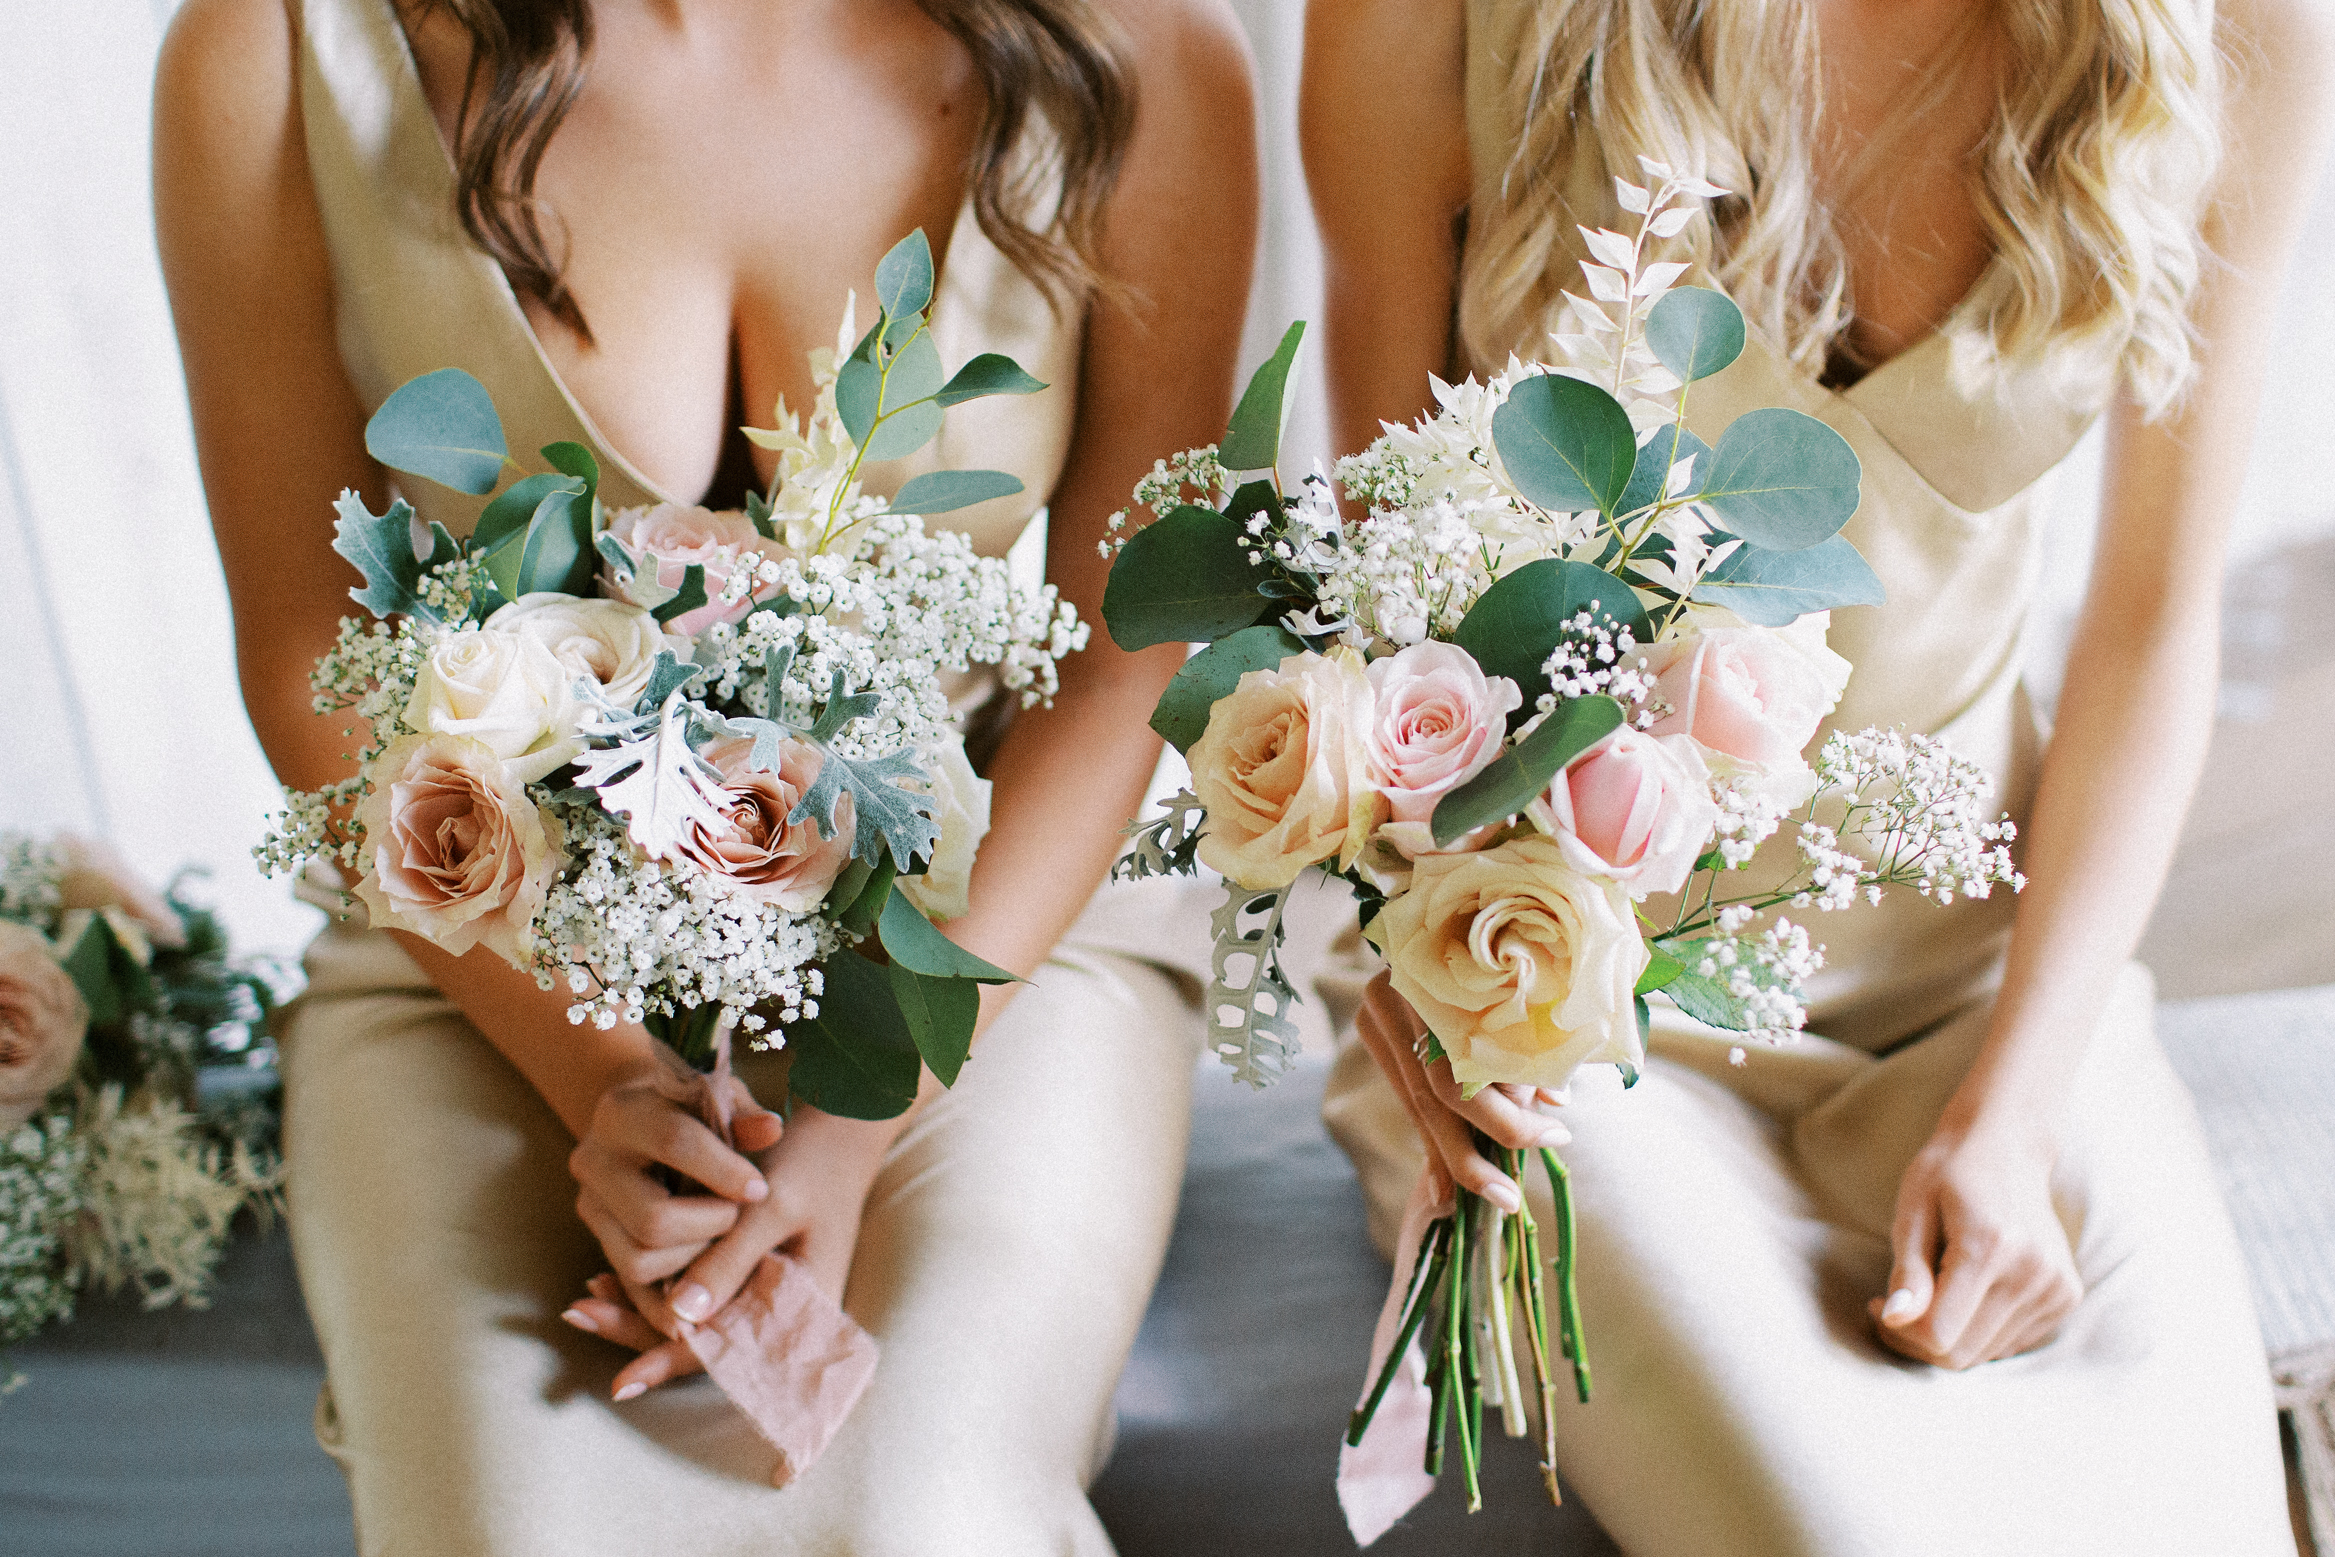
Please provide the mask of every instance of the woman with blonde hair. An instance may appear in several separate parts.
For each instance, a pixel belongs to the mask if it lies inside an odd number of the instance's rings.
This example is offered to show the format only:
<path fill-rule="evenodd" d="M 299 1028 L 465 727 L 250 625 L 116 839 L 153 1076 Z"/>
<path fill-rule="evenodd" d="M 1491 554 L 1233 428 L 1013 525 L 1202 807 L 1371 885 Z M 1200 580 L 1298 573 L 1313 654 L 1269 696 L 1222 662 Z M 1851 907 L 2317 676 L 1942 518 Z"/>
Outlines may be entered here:
<path fill-rule="evenodd" d="M 311 713 L 307 672 L 331 641 L 354 575 L 332 550 L 331 504 L 350 485 L 379 509 L 390 485 L 363 442 L 367 414 L 408 377 L 452 365 L 484 382 L 519 450 L 567 439 L 594 451 L 608 503 L 738 506 L 773 470 L 738 428 L 814 398 L 807 362 L 891 244 L 921 227 L 939 263 L 933 328 L 947 365 L 1002 351 L 1052 387 L 956 412 L 926 462 L 1006 468 L 1026 491 L 949 517 L 982 553 L 1044 568 L 1089 621 L 1099 617 L 1103 523 L 1159 450 L 1209 440 L 1226 424 L 1257 204 L 1247 61 L 1236 23 L 1212 0 L 186 0 L 169 34 L 156 91 L 159 232 L 252 720 L 285 783 L 307 789 L 342 771 L 343 722 Z M 1100 634 L 1063 667 L 1059 697 L 1013 721 L 989 757 L 993 818 L 954 939 L 1033 982 L 993 997 L 959 1083 L 892 1122 L 745 1110 L 735 1152 L 660 1092 L 647 1034 L 569 1025 L 565 997 L 477 951 L 459 959 L 406 935 L 339 924 L 320 937 L 284 1041 L 291 1220 L 303 1289 L 329 1368 L 318 1433 L 346 1469 L 364 1553 L 1108 1553 L 1084 1489 L 1108 1447 L 1110 1399 L 1162 1257 L 1180 1177 L 1196 1023 L 1163 974 L 1071 932 L 1143 793 L 1159 744 L 1141 722 L 1179 656 L 1121 654 Z M 671 1337 L 721 1309 L 772 1249 L 794 1255 L 883 1347 L 874 1380 L 824 1454 L 790 1487 L 771 1488 L 771 1452 Z M 416 482 L 415 507 L 464 534 L 480 504 Z"/>
<path fill-rule="evenodd" d="M 2025 892 L 1939 908 L 1914 898 L 1811 923 L 1828 952 L 1800 1043 L 1731 1059 L 1729 1037 L 1659 1012 L 1648 1073 L 1631 1093 L 1585 1081 L 1561 1110 L 1493 1088 L 1463 1102 L 1445 1064 L 1421 1065 L 1416 1015 L 1374 980 L 1324 1111 L 1360 1167 L 1382 1245 L 1420 1164 L 1510 1206 L 1519 1189 L 1469 1146 L 1468 1123 L 1515 1147 L 1570 1132 L 1595 1402 L 1560 1408 L 1560 1467 L 1632 1557 L 1838 1553 L 2291 1553 L 2274 1412 L 2243 1273 L 2189 1104 L 2152 1038 L 2149 975 L 2129 960 L 2160 887 L 2212 722 L 2223 528 L 2244 467 L 2278 283 L 2327 142 L 2335 21 L 2313 0 L 1921 0 L 1311 0 L 1303 119 L 1306 160 L 1327 249 L 1329 381 L 1342 451 L 1430 406 L 1429 381 L 1547 357 L 1561 292 L 1580 289 L 1581 226 L 1631 228 L 1616 191 L 1650 158 L 1732 190 L 1665 252 L 1743 306 L 1752 341 L 1732 368 L 1695 386 L 1690 426 L 1710 440 L 1742 409 L 1786 405 L 1827 421 L 1863 461 L 1862 504 L 1846 532 L 1885 584 L 1887 604 L 1833 613 L 1829 641 L 1856 669 L 1831 724 L 1934 731 L 1985 766 L 2021 827 Z M 2034 485 L 2104 415 L 2109 456 L 2096 567 L 2048 736 L 2019 679 L 2045 524 Z"/>

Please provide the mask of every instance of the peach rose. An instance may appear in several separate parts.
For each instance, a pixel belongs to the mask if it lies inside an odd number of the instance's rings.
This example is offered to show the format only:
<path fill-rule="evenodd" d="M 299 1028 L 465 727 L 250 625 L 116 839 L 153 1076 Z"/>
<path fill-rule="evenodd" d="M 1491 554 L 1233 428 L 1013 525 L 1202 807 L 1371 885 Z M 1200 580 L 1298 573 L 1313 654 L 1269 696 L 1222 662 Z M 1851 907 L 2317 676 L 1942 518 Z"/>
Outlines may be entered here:
<path fill-rule="evenodd" d="M 353 889 L 377 926 L 404 928 L 457 955 L 483 944 L 514 965 L 522 965 L 533 938 L 533 923 L 562 864 L 558 824 L 531 801 L 515 771 L 487 746 L 466 736 L 433 734 L 402 736 L 366 770 L 373 787 L 357 812 L 366 832 L 366 872 Z"/>
<path fill-rule="evenodd" d="M 1573 761 L 1527 809 L 1527 819 L 1554 838 L 1569 864 L 1585 874 L 1612 879 L 1633 898 L 1678 891 L 1713 838 L 1719 811 L 1711 795 L 1709 770 L 1696 743 L 1682 735 L 1659 738 L 1623 726 Z"/>
<path fill-rule="evenodd" d="M 165 898 L 144 882 L 110 845 L 65 833 L 56 839 L 55 852 L 60 864 L 59 905 L 66 919 L 59 927 L 57 945 L 68 953 L 78 941 L 92 915 L 105 917 L 118 942 L 142 965 L 150 960 L 152 946 L 181 947 L 186 944 L 186 927 Z"/>
<path fill-rule="evenodd" d="M 89 1017 L 87 1004 L 45 938 L 26 924 L 0 920 L 0 1135 L 5 1135 L 32 1117 L 49 1094 L 70 1076 L 80 1052 Z"/>
<path fill-rule="evenodd" d="M 757 601 L 772 598 L 774 587 L 724 605 L 720 598 L 740 555 L 750 551 L 775 555 L 777 543 L 764 539 L 742 513 L 662 503 L 653 507 L 620 509 L 609 512 L 607 531 L 665 591 L 680 589 L 690 565 L 703 566 L 708 603 L 669 621 L 669 629 L 693 638 L 718 622 L 734 622 L 750 614 Z M 642 603 L 612 571 L 602 574 L 609 593 L 636 604 Z"/>
<path fill-rule="evenodd" d="M 1463 1086 L 1500 1082 L 1562 1087 L 1581 1064 L 1644 1062 L 1634 1008 L 1634 987 L 1648 960 L 1627 895 L 1618 884 L 1572 870 L 1555 841 L 1527 834 L 1478 853 L 1428 856 L 1417 861 L 1410 890 L 1390 900 L 1366 932 L 1386 955 L 1392 983 L 1437 1036 Z"/>
<path fill-rule="evenodd" d="M 1716 627 L 1653 646 L 1646 654 L 1647 669 L 1657 677 L 1656 700 L 1672 710 L 1650 730 L 1655 736 L 1688 735 L 1709 751 L 1765 770 L 1796 766 L 1823 719 L 1836 705 L 1853 668 L 1824 644 L 1828 613 L 1814 613 L 1785 628 Z"/>
<path fill-rule="evenodd" d="M 421 670 L 402 718 L 408 731 L 459 736 L 479 742 L 506 764 L 521 783 L 535 782 L 578 756 L 585 746 L 574 730 L 583 708 L 573 692 L 573 673 L 533 634 L 480 627 L 453 633 L 434 646 Z"/>
<path fill-rule="evenodd" d="M 845 793 L 836 808 L 834 836 L 822 838 L 814 817 L 790 826 L 786 819 L 816 779 L 825 757 L 814 747 L 789 739 L 780 739 L 778 768 L 760 772 L 751 767 L 752 740 L 731 738 L 708 745 L 700 755 L 722 776 L 721 825 L 688 823 L 677 850 L 682 860 L 732 883 L 752 899 L 800 914 L 816 910 L 850 857 L 854 831 L 851 797 Z"/>
<path fill-rule="evenodd" d="M 1486 677 L 1470 653 L 1455 645 L 1430 640 L 1370 664 L 1366 673 L 1375 698 L 1365 743 L 1371 781 L 1387 798 L 1392 818 L 1378 834 L 1408 859 L 1435 850 L 1431 818 L 1440 800 L 1489 765 L 1503 749 L 1507 715 L 1521 705 L 1521 691 L 1508 677 Z"/>
<path fill-rule="evenodd" d="M 669 651 L 683 664 L 690 662 L 692 647 L 688 638 L 667 632 L 647 611 L 622 601 L 541 592 L 528 594 L 496 611 L 484 624 L 487 629 L 528 636 L 545 647 L 573 678 L 588 678 L 600 686 L 610 702 L 629 709 L 645 691 L 660 651 Z"/>
<path fill-rule="evenodd" d="M 1334 857 L 1350 865 L 1386 812 L 1386 802 L 1371 783 L 1366 745 L 1373 693 L 1359 656 L 1342 646 L 1326 656 L 1309 652 L 1291 656 L 1275 669 L 1248 672 L 1212 709 L 1206 730 L 1188 753 L 1196 794 L 1208 813 L 1197 851 L 1200 861 L 1243 887 L 1259 890 L 1289 885 L 1306 866 Z"/>

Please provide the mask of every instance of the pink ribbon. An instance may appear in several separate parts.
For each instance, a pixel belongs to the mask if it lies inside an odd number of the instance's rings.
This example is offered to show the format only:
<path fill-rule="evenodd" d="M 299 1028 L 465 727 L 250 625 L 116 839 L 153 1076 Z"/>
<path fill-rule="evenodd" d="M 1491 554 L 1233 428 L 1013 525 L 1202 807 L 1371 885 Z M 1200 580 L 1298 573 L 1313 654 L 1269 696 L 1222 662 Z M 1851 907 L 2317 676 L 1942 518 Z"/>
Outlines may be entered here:
<path fill-rule="evenodd" d="M 1336 1491 L 1351 1534 L 1359 1546 L 1369 1546 L 1429 1494 L 1436 1482 L 1423 1468 L 1430 1427 L 1431 1402 L 1423 1351 L 1414 1335 L 1391 1384 L 1359 1445 L 1342 1445 Z M 1452 1210 L 1449 1194 L 1437 1195 L 1430 1174 L 1423 1169 L 1408 1200 L 1397 1239 L 1394 1276 L 1375 1329 L 1370 1359 L 1358 1405 L 1364 1404 L 1391 1351 L 1398 1331 L 1420 1244 L 1430 1223 Z"/>

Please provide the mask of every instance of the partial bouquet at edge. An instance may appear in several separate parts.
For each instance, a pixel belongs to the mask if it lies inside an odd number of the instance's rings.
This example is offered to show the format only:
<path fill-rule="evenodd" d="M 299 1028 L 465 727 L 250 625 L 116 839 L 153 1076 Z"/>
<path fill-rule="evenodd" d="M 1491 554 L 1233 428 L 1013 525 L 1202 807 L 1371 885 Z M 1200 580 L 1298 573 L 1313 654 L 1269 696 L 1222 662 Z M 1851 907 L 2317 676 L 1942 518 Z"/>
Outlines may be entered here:
<path fill-rule="evenodd" d="M 1010 980 L 934 925 L 965 912 L 969 869 L 988 824 L 989 787 L 968 761 L 943 676 L 985 666 L 1026 706 L 1052 697 L 1058 660 L 1085 645 L 1087 629 L 1050 586 L 1022 587 L 959 533 L 926 529 L 926 519 L 1023 490 L 1004 472 L 959 469 L 913 476 L 887 501 L 860 490 L 862 466 L 912 455 L 936 435 L 949 406 L 1046 388 L 1002 355 L 981 354 L 946 376 L 929 324 L 933 260 L 921 230 L 890 250 L 876 270 L 877 321 L 859 336 L 848 305 L 836 349 L 811 354 L 818 401 L 802 424 L 779 403 L 775 429 L 745 432 L 778 459 L 773 484 L 741 513 L 677 507 L 606 509 L 589 449 L 558 442 L 541 451 L 551 469 L 504 486 L 466 539 L 418 522 L 402 498 L 376 516 L 353 491 L 340 497 L 336 549 L 362 570 L 371 622 L 350 618 L 313 676 L 319 711 L 353 713 L 368 731 L 350 779 L 295 796 L 260 859 L 278 871 L 325 859 L 343 868 L 373 925 L 403 928 L 457 954 L 479 945 L 572 995 L 571 1022 L 641 1022 L 706 1079 L 682 1077 L 677 1093 L 725 1132 L 730 1035 L 789 1050 L 791 1095 L 835 1115 L 887 1119 L 912 1104 L 924 1066 L 952 1085 L 967 1057 L 983 984 Z M 386 400 L 367 427 L 367 448 L 388 467 L 479 496 L 495 492 L 510 462 L 499 417 L 478 382 L 452 368 L 414 379 Z M 702 1328 L 727 1334 L 732 1356 L 784 1347 L 763 1312 Z M 849 1400 L 811 1441 L 759 1411 L 788 1476 L 816 1452 Z M 713 1339 L 698 1352 L 740 1403 L 773 1393 L 725 1376 Z M 860 1335 L 848 1371 L 873 1368 L 873 1345 Z"/>
<path fill-rule="evenodd" d="M 1585 231 L 1587 298 L 1569 294 L 1551 368 L 1512 363 L 1489 383 L 1434 384 L 1438 410 L 1336 466 L 1350 518 L 1320 472 L 1286 488 L 1276 470 L 1302 324 L 1248 385 L 1223 445 L 1163 460 L 1134 494 L 1154 519 L 1116 536 L 1103 614 L 1118 645 L 1203 642 L 1162 696 L 1151 724 L 1188 757 L 1193 785 L 1133 833 L 1125 874 L 1217 870 L 1226 880 L 1206 1007 L 1212 1048 L 1244 1079 L 1261 1087 L 1289 1064 L 1295 995 L 1277 962 L 1283 908 L 1294 880 L 1315 867 L 1348 882 L 1392 982 L 1428 1027 L 1421 1058 L 1448 1059 L 1458 1084 L 1564 1088 L 1581 1065 L 1610 1064 L 1635 1081 L 1656 1000 L 1747 1041 L 1783 1041 L 1805 1024 L 1804 993 L 1822 952 L 1780 909 L 1838 911 L 1903 883 L 1940 902 L 2020 883 L 2009 854 L 2012 825 L 1984 811 L 1985 773 L 1928 737 L 1878 730 L 1830 735 L 1812 764 L 1804 755 L 1852 671 L 1825 643 L 1830 609 L 1881 603 L 1879 581 L 1841 531 L 1859 505 L 1860 461 L 1822 421 L 1779 407 L 1740 414 L 1711 446 L 1685 425 L 1692 384 L 1730 365 L 1746 344 L 1743 315 L 1719 292 L 1677 285 L 1687 266 L 1651 257 L 1723 190 L 1649 161 L 1650 187 L 1615 181 L 1638 232 Z M 1521 1437 L 1537 1413 L 1546 1483 L 1556 1496 L 1551 1403 L 1560 1362 L 1586 1401 L 1591 1377 L 1574 1294 L 1573 1217 L 1564 1163 L 1544 1150 L 1558 1221 L 1547 1260 L 1530 1209 L 1511 1215 L 1464 1191 L 1447 1212 L 1416 1194 L 1367 1389 L 1349 1427 L 1339 1490 L 1357 1538 L 1371 1541 L 1429 1490 L 1455 1433 L 1472 1510 L 1485 1407 Z M 1477 1136 L 1478 1148 L 1521 1184 L 1525 1155 Z M 1791 856 L 1762 848 L 1789 825 Z M 1555 1328 L 1543 1271 L 1554 1261 Z"/>

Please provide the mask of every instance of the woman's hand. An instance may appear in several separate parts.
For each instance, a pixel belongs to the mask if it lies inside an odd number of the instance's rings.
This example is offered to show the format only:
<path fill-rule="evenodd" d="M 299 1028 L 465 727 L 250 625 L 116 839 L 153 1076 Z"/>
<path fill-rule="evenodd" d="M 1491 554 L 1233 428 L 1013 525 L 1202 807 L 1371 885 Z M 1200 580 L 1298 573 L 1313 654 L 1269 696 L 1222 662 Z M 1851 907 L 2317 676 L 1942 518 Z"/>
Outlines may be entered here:
<path fill-rule="evenodd" d="M 1900 1186 L 1892 1235 L 1895 1257 L 1887 1299 L 1873 1298 L 1868 1306 L 1881 1342 L 1910 1358 L 1955 1370 L 2028 1351 L 2047 1343 L 2082 1299 L 2083 1287 L 2068 1237 L 2050 1196 L 2053 1152 L 2030 1134 L 1955 1121 L 1951 1113 L 1908 1168 Z"/>
<path fill-rule="evenodd" d="M 642 1352 L 614 1380 L 614 1399 L 628 1400 L 661 1383 L 699 1371 L 701 1364 L 682 1338 L 686 1325 L 707 1321 L 731 1301 L 766 1253 L 780 1252 L 800 1262 L 827 1295 L 841 1302 L 869 1189 L 900 1122 L 856 1122 L 800 1106 L 781 1137 L 776 1132 L 777 1117 L 755 1108 L 751 1117 L 767 1123 L 761 1135 L 777 1139 L 745 1167 L 761 1193 L 712 1202 L 724 1225 L 693 1238 L 711 1222 L 681 1224 L 678 1210 L 691 1202 L 671 1195 L 649 1209 L 670 1219 L 659 1230 L 673 1234 L 669 1241 L 643 1247 L 635 1230 L 618 1222 L 615 1242 L 603 1228 L 606 1211 L 594 1212 L 590 1185 L 579 1198 L 579 1211 L 609 1251 L 614 1275 L 594 1278 L 589 1293 L 562 1315 L 571 1324 Z M 749 1114 L 741 1110 L 736 1127 L 744 1145 Z M 703 1125 L 676 1105 L 675 1112 L 702 1131 Z M 580 1181 L 585 1170 L 581 1145 L 576 1166 Z M 649 1129 L 672 1129 L 670 1120 Z"/>
<path fill-rule="evenodd" d="M 1368 984 L 1357 1018 L 1357 1032 L 1379 1067 L 1387 1074 L 1428 1148 L 1428 1165 L 1442 1193 L 1455 1183 L 1510 1213 L 1522 1208 L 1521 1187 L 1476 1150 L 1470 1125 L 1504 1147 L 1517 1150 L 1561 1146 L 1571 1139 L 1565 1127 L 1538 1110 L 1561 1100 L 1547 1089 L 1506 1085 L 1487 1086 L 1465 1101 L 1447 1058 L 1423 1065 L 1417 1049 L 1427 1030 L 1407 1001 L 1392 989 L 1388 973 L 1382 969 Z"/>

